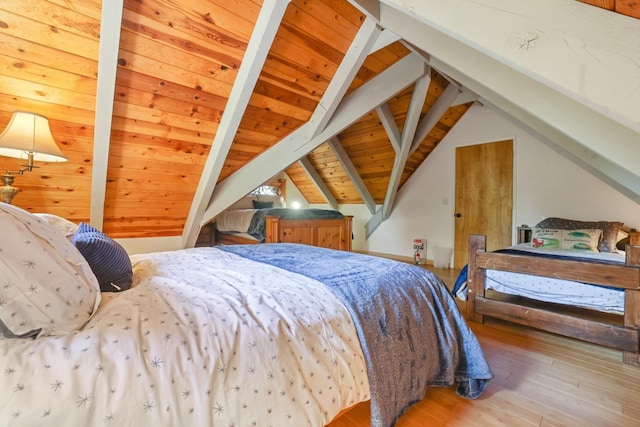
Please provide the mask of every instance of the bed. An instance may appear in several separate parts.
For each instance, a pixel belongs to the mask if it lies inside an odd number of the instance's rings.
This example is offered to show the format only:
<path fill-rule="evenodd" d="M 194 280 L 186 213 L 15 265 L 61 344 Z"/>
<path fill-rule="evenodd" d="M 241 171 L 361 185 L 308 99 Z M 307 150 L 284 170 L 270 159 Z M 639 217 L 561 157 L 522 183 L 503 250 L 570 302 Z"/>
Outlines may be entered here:
<path fill-rule="evenodd" d="M 597 244 L 599 250 L 584 250 L 586 243 L 573 243 L 570 249 L 545 246 L 548 240 L 557 245 L 558 228 L 549 228 L 548 223 L 566 225 L 577 221 L 553 218 L 541 227 L 534 227 L 532 242 L 524 243 L 502 250 L 486 252 L 486 236 L 471 235 L 469 239 L 469 262 L 456 282 L 453 293 L 466 300 L 466 316 L 468 320 L 483 322 L 484 315 L 505 320 L 621 350 L 624 362 L 640 366 L 640 249 L 637 232 L 632 234 L 622 252 L 618 243 L 620 235 L 606 239 L 604 235 L 615 236 L 611 230 L 603 232 Z M 577 229 L 565 228 L 560 230 L 563 236 L 574 234 Z"/>
<path fill-rule="evenodd" d="M 347 251 L 352 250 L 352 216 L 347 216 L 335 210 L 319 209 L 296 209 L 284 207 L 286 180 L 279 180 L 264 184 L 220 214 L 213 222 L 202 226 L 196 246 L 269 243 L 285 242 L 296 243 Z"/>
<path fill-rule="evenodd" d="M 443 283 L 421 267 L 366 255 L 296 244 L 235 245 L 197 248 L 128 256 L 114 240 L 86 224 L 75 225 L 34 215 L 13 206 L 0 204 L 0 223 L 10 239 L 1 241 L 0 283 L 0 424 L 10 426 L 165 425 L 240 426 L 263 425 L 292 426 L 323 426 L 356 403 L 371 400 L 372 426 L 392 426 L 408 406 L 424 397 L 427 386 L 455 386 L 459 396 L 476 399 L 493 376 L 478 342 Z"/>

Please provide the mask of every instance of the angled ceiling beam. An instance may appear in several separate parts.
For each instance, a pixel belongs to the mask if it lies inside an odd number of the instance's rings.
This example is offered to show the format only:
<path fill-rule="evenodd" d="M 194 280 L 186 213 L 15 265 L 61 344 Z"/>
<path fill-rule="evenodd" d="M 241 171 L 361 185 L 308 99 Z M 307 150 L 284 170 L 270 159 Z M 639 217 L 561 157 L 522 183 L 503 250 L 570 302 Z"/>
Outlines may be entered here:
<path fill-rule="evenodd" d="M 306 155 L 299 160 L 302 167 L 310 178 L 314 183 L 332 209 L 337 210 L 338 208 L 338 203 L 334 196 L 332 195 L 331 191 Z"/>
<path fill-rule="evenodd" d="M 397 192 L 408 156 L 411 149 L 414 137 L 431 80 L 429 73 L 419 79 L 415 84 L 402 133 L 401 150 L 395 156 L 394 163 L 383 206 L 383 220 L 387 219 L 393 209 Z"/>
<path fill-rule="evenodd" d="M 431 79 L 429 72 L 419 79 L 415 84 L 410 103 L 407 113 L 400 143 L 400 150 L 397 150 L 392 171 L 386 193 L 384 202 L 382 207 L 376 211 L 365 225 L 365 234 L 368 238 L 378 226 L 389 217 L 395 203 L 398 188 L 415 134 L 423 105 L 426 97 Z"/>
<path fill-rule="evenodd" d="M 200 228 L 200 224 L 206 208 L 211 198 L 224 163 L 265 61 L 289 2 L 288 0 L 265 0 L 261 9 L 229 97 L 217 131 L 215 136 L 188 214 L 182 236 L 182 247 L 191 247 L 195 245 Z"/>
<path fill-rule="evenodd" d="M 109 7 L 103 7 L 101 13 L 100 36 L 96 101 L 92 171 L 91 199 L 90 208 L 90 222 L 96 229 L 102 229 L 104 220 L 104 208 L 105 204 L 107 172 L 111 137 L 111 130 L 119 48 L 123 7 L 124 0 L 115 0 L 109 3 Z"/>
<path fill-rule="evenodd" d="M 316 108 L 309 121 L 310 125 L 308 128 L 309 133 L 308 138 L 310 140 L 323 130 L 327 123 L 331 118 L 339 104 L 344 96 L 355 76 L 360 69 L 371 49 L 381 32 L 381 28 L 377 24 L 375 19 L 368 17 L 360 28 L 339 66 L 336 72 Z"/>
<path fill-rule="evenodd" d="M 383 30 L 372 47 L 369 53 L 370 54 L 375 52 L 401 39 L 400 37 L 396 34 L 388 30 Z"/>
<path fill-rule="evenodd" d="M 410 154 L 414 153 L 431 130 L 439 121 L 442 116 L 453 104 L 460 93 L 459 89 L 454 84 L 449 84 L 444 91 L 438 98 L 420 122 L 416 130 L 409 155 Z"/>
<path fill-rule="evenodd" d="M 335 155 L 345 171 L 350 180 L 360 195 L 371 214 L 375 213 L 376 205 L 375 201 L 351 160 L 337 137 L 333 137 L 328 140 L 327 143 L 330 148 Z"/>
<path fill-rule="evenodd" d="M 304 138 L 309 133 L 306 124 L 260 155 L 216 186 L 213 198 L 203 217 L 202 224 L 206 224 L 236 200 L 273 176 L 277 174 L 321 144 L 337 134 L 379 105 L 385 102 L 397 93 L 409 86 L 426 73 L 426 67 L 422 58 L 412 54 L 405 57 L 344 98 L 324 130 L 309 142 Z"/>
<path fill-rule="evenodd" d="M 459 93 L 457 97 L 454 101 L 452 105 L 453 106 L 455 106 L 465 104 L 469 102 L 475 102 L 479 100 L 479 96 L 471 91 L 465 88 L 461 88 L 462 92 Z"/>
<path fill-rule="evenodd" d="M 375 109 L 388 137 L 396 153 L 400 150 L 401 135 L 394 118 L 389 106 L 388 103 L 383 103 L 385 104 L 380 105 Z"/>

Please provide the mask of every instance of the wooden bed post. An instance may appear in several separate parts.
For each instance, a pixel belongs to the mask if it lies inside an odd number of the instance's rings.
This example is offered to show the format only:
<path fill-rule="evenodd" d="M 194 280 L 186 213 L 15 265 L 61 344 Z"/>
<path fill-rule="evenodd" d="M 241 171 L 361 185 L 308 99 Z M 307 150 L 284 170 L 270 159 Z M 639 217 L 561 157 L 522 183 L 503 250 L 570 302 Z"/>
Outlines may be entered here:
<path fill-rule="evenodd" d="M 631 328 L 640 329 L 640 289 L 625 289 L 624 327 Z M 640 267 L 640 246 L 634 245 L 628 245 L 626 248 L 626 265 L 631 266 Z M 623 362 L 637 366 L 640 366 L 640 341 L 636 352 L 629 352 L 623 351 Z"/>
<path fill-rule="evenodd" d="M 467 320 L 471 320 L 476 322 L 483 323 L 484 319 L 483 315 L 476 313 L 475 308 L 475 299 L 477 295 L 484 297 L 485 293 L 485 277 L 484 270 L 478 268 L 476 264 L 476 253 L 486 251 L 486 236 L 480 235 L 471 235 L 469 238 L 469 248 L 468 263 L 466 316 Z"/>

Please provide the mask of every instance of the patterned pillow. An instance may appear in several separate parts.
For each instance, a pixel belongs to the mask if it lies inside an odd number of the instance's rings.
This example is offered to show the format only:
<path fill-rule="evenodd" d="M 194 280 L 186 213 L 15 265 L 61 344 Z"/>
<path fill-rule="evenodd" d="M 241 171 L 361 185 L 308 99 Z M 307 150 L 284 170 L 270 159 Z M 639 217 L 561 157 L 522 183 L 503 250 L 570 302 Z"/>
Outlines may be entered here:
<path fill-rule="evenodd" d="M 602 229 L 602 236 L 599 243 L 598 248 L 600 252 L 616 252 L 616 248 L 618 232 L 624 224 L 622 222 L 610 221 L 580 221 L 561 218 L 550 217 L 538 223 L 535 227 L 560 229 L 567 230 L 594 229 Z"/>
<path fill-rule="evenodd" d="M 555 249 L 560 249 L 561 245 L 562 237 L 562 230 L 555 229 L 534 227 L 532 231 L 532 236 L 531 245 L 536 248 Z"/>
<path fill-rule="evenodd" d="M 81 222 L 79 228 L 72 238 L 72 242 L 85 258 L 89 264 L 100 285 L 100 289 L 104 292 L 119 292 L 130 288 L 132 283 L 132 267 L 130 259 L 125 249 L 112 239 L 100 231 L 89 225 Z"/>
<path fill-rule="evenodd" d="M 561 249 L 576 250 L 592 252 L 599 252 L 598 247 L 602 231 L 599 229 L 584 229 L 582 230 L 562 230 Z"/>
<path fill-rule="evenodd" d="M 34 213 L 34 215 L 45 221 L 62 233 L 67 237 L 72 237 L 78 229 L 78 225 L 62 217 L 56 215 L 43 213 Z"/>
<path fill-rule="evenodd" d="M 15 206 L 0 203 L 0 227 L 3 233 L 0 245 L 0 338 L 13 338 L 34 337 L 50 335 L 64 335 L 82 329 L 97 308 L 100 302 L 100 291 L 98 283 L 87 262 L 67 238 L 49 224 L 38 217 Z"/>

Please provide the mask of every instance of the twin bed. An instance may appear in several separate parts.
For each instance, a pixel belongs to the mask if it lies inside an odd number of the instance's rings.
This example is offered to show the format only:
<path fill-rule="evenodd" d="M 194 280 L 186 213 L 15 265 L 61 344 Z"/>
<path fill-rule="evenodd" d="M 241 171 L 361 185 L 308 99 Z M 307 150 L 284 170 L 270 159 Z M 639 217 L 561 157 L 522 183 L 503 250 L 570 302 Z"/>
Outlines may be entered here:
<path fill-rule="evenodd" d="M 486 237 L 478 235 L 469 236 L 469 262 L 456 283 L 453 293 L 466 301 L 466 318 L 481 323 L 486 315 L 614 348 L 622 351 L 624 362 L 640 366 L 640 248 L 637 233 L 631 233 L 621 242 L 625 235 L 618 230 L 622 224 L 615 222 L 586 223 L 552 218 L 535 227 L 532 242 L 523 243 L 507 249 L 491 252 L 486 252 Z M 596 229 L 590 227 L 600 227 L 604 230 L 595 250 L 585 250 L 593 236 L 583 231 Z M 584 235 L 586 240 L 576 242 L 574 235 Z M 569 243 L 563 247 L 557 243 L 563 239 Z"/>
<path fill-rule="evenodd" d="M 123 257 L 120 245 L 92 228 L 86 238 L 78 235 L 83 229 L 58 218 L 36 216 L 10 205 L 0 204 L 0 225 L 9 234 L 0 241 L 0 365 L 0 424 L 10 426 L 166 425 L 239 426 L 264 425 L 291 426 L 321 426 L 360 401 L 371 400 L 372 426 L 391 426 L 409 405 L 424 397 L 427 386 L 455 386 L 458 394 L 472 399 L 480 395 L 492 375 L 480 347 L 443 282 L 421 267 L 353 253 L 290 243 L 204 247 Z M 104 292 L 116 282 L 122 292 Z"/>
<path fill-rule="evenodd" d="M 204 225 L 201 229 L 196 246 L 272 243 L 297 243 L 346 251 L 352 251 L 352 218 L 334 210 L 316 209 L 301 209 L 285 208 L 286 192 L 286 179 L 277 181 L 268 182 L 237 202 L 216 218 L 214 222 Z"/>

